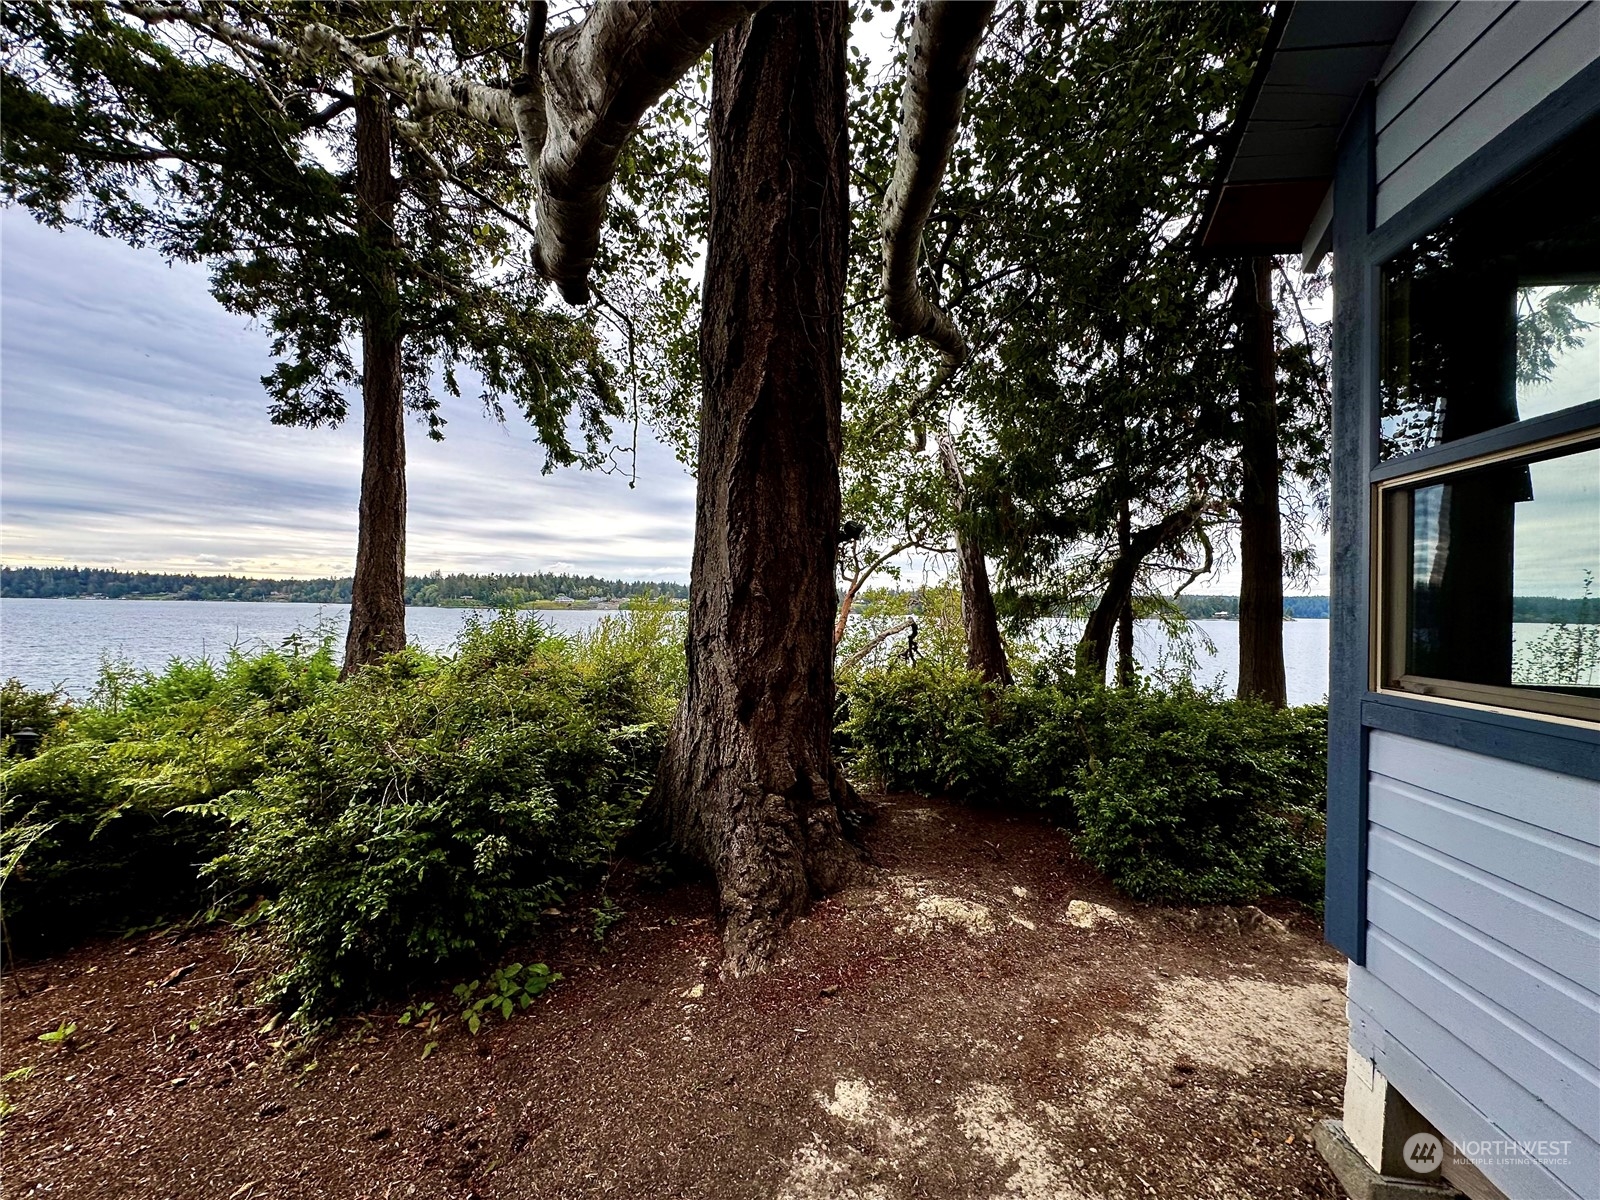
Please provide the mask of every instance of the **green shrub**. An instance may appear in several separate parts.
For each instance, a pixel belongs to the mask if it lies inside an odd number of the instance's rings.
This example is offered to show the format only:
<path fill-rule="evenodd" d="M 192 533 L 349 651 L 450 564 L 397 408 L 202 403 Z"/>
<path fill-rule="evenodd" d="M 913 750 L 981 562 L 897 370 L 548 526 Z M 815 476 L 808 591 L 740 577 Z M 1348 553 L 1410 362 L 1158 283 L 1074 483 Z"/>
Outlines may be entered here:
<path fill-rule="evenodd" d="M 1007 770 L 1005 746 L 990 713 L 1004 700 L 996 690 L 986 687 L 975 672 L 922 663 L 862 673 L 848 685 L 846 712 L 836 744 L 852 757 L 856 772 L 876 779 L 888 790 L 946 794 L 969 802 L 997 798 L 996 789 L 1003 789 Z"/>
<path fill-rule="evenodd" d="M 88 704 L 66 713 L 33 759 L 7 758 L 0 768 L 0 896 L 8 935 L 20 950 L 50 949 L 92 933 L 124 929 L 160 917 L 189 914 L 205 905 L 212 889 L 199 876 L 199 866 L 223 850 L 226 825 L 206 806 L 252 780 L 263 769 L 276 729 L 336 676 L 327 641 L 249 655 L 232 651 L 222 664 L 174 661 L 159 675 L 108 664 Z"/>
<path fill-rule="evenodd" d="M 1280 894 L 1315 904 L 1322 888 L 1325 815 L 1326 714 L 1321 708 L 1277 710 L 1262 704 L 1218 699 L 1186 689 L 1165 693 L 1142 693 L 1108 705 L 1100 755 L 1079 769 L 1075 802 L 1080 850 L 1122 890 L 1139 899 L 1196 903 L 1237 903 Z"/>
<path fill-rule="evenodd" d="M 467 629 L 452 660 L 404 652 L 333 687 L 288 723 L 269 769 L 251 786 L 223 802 L 237 828 L 231 851 L 215 864 L 216 873 L 269 895 L 269 930 L 289 965 L 275 980 L 278 997 L 292 1012 L 310 1017 L 492 954 L 607 861 L 650 788 L 676 697 L 662 690 L 673 674 L 666 619 L 645 612 L 609 624 L 586 639 L 564 639 L 513 613 Z"/>
<path fill-rule="evenodd" d="M 57 688 L 49 691 L 29 689 L 16 678 L 9 678 L 0 687 L 0 757 L 11 757 L 30 749 L 15 737 L 18 732 L 31 731 L 35 739 L 33 749 L 41 748 L 66 728 L 74 711 L 70 702 Z"/>
<path fill-rule="evenodd" d="M 848 683 L 838 746 L 857 774 L 876 779 L 889 789 L 943 794 L 967 803 L 999 803 L 1041 809 L 1074 834 L 1082 852 L 1121 889 L 1140 899 L 1191 902 L 1235 902 L 1281 894 L 1315 902 L 1321 891 L 1326 757 L 1325 708 L 1278 710 L 1194 690 L 1111 689 L 1040 672 L 1011 689 L 987 689 L 973 673 L 922 664 L 862 672 Z"/>

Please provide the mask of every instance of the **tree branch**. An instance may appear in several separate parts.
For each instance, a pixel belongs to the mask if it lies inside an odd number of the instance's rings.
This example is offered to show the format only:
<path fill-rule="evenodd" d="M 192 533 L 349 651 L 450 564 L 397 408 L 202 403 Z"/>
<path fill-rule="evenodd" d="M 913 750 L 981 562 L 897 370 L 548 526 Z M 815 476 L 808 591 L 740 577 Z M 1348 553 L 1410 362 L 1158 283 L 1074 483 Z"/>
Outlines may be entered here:
<path fill-rule="evenodd" d="M 584 19 L 543 39 L 542 62 L 547 130 L 538 169 L 536 266 L 574 306 L 589 302 L 588 276 L 597 252 L 606 196 L 623 146 L 649 108 L 696 63 L 715 39 L 763 6 L 762 0 L 709 3 L 611 0 L 592 7 Z"/>
<path fill-rule="evenodd" d="M 843 638 L 854 603 L 867 580 L 892 558 L 905 551 L 921 545 L 920 540 L 912 540 L 894 546 L 858 569 L 852 579 L 841 602 L 833 636 L 833 644 L 836 648 Z"/>
<path fill-rule="evenodd" d="M 916 277 L 923 233 L 957 135 L 964 93 L 994 2 L 958 3 L 953 0 L 922 0 L 917 11 L 902 102 L 901 126 L 895 171 L 887 192 L 881 224 L 884 256 L 883 281 L 887 314 L 894 334 L 898 339 L 922 338 L 939 350 L 946 365 L 957 366 L 969 356 L 967 345 L 950 317 L 934 306 L 922 291 Z"/>
<path fill-rule="evenodd" d="M 310 68 L 327 59 L 337 61 L 357 76 L 399 96 L 411 107 L 414 120 L 442 111 L 509 132 L 518 132 L 510 91 L 433 70 L 404 54 L 369 55 L 357 41 L 324 24 L 313 21 L 300 28 L 292 42 L 225 21 L 211 11 L 180 4 L 157 4 L 128 0 L 120 6 L 124 12 L 148 24 L 176 21 L 215 36 L 236 49 L 245 47 L 287 64 Z"/>
<path fill-rule="evenodd" d="M 529 170 L 537 172 L 547 132 L 544 91 L 540 63 L 548 13 L 546 0 L 532 0 L 523 40 L 520 73 L 511 81 L 512 111 L 522 155 Z"/>
<path fill-rule="evenodd" d="M 874 637 L 864 646 L 859 649 L 848 659 L 836 668 L 836 673 L 842 673 L 849 670 L 890 637 L 914 628 L 916 620 L 908 619 L 885 630 Z"/>

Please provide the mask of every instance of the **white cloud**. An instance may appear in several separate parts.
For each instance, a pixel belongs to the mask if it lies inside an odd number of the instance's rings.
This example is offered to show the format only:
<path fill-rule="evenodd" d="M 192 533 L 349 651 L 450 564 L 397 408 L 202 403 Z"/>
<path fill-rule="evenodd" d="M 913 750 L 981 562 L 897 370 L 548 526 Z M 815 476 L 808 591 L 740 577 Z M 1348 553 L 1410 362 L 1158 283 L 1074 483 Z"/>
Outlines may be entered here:
<path fill-rule="evenodd" d="M 353 564 L 360 461 L 359 414 L 338 430 L 284 429 L 270 425 L 259 377 L 270 369 L 266 334 L 224 311 L 209 295 L 204 270 L 75 231 L 46 231 L 17 209 L 0 212 L 0 554 L 9 565 L 74 563 L 137 569 L 175 569 L 285 576 L 348 574 Z M 641 445 L 637 488 L 618 476 L 567 470 L 543 476 L 544 454 L 525 427 L 484 419 L 474 402 L 445 400 L 447 438 L 434 444 L 417 429 L 409 441 L 409 570 L 530 571 L 555 558 L 586 574 L 687 580 L 692 542 L 694 484 L 668 450 L 652 441 Z"/>

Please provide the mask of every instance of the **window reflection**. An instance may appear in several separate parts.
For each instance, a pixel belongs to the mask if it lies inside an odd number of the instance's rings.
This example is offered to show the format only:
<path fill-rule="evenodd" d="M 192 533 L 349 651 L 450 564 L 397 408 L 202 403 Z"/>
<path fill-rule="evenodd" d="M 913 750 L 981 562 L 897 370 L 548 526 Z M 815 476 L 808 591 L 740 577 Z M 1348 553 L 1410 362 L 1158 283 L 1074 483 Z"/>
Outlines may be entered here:
<path fill-rule="evenodd" d="M 1600 599 L 1594 592 L 1600 572 L 1600 447 L 1525 461 L 1480 466 L 1402 492 L 1388 511 L 1388 536 L 1402 539 L 1409 561 L 1401 594 L 1392 595 L 1390 619 L 1399 622 L 1403 640 L 1385 670 L 1389 684 L 1449 694 L 1430 680 L 1498 688 L 1533 688 L 1600 700 Z"/>
<path fill-rule="evenodd" d="M 1381 453 L 1391 458 L 1600 399 L 1600 211 L 1592 182 L 1593 162 L 1600 161 L 1600 122 L 1506 186 L 1461 212 L 1385 264 L 1382 284 Z"/>

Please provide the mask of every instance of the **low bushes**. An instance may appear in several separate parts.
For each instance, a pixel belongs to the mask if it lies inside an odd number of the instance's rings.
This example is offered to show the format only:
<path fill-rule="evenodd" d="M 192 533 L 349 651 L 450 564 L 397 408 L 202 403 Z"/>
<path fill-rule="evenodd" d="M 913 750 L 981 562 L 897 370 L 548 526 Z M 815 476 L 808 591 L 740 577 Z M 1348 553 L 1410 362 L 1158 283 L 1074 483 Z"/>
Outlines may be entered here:
<path fill-rule="evenodd" d="M 1321 707 L 1278 711 L 1264 704 L 1211 698 L 1182 690 L 1168 693 L 1143 693 L 1109 702 L 1098 754 L 1079 769 L 1073 802 L 1079 849 L 1123 890 L 1139 899 L 1211 903 L 1236 903 L 1282 895 L 1319 905 L 1322 891 L 1325 823 L 1326 713 Z"/>
<path fill-rule="evenodd" d="M 60 708 L 33 757 L 20 757 L 13 739 L 0 769 L 0 891 L 8 937 L 15 949 L 37 952 L 94 932 L 130 927 L 163 916 L 192 913 L 213 901 L 214 887 L 200 876 L 199 867 L 223 849 L 227 824 L 204 806 L 253 780 L 264 767 L 274 732 L 287 715 L 311 703 L 336 677 L 329 645 L 301 643 L 251 656 L 232 652 L 222 664 L 175 662 L 159 675 L 108 665 L 88 703 L 78 710 Z M 28 714 L 28 725 L 39 731 L 39 696 L 11 682 L 0 696 L 7 716 Z"/>
<path fill-rule="evenodd" d="M 1197 903 L 1234 902 L 1280 894 L 1316 903 L 1321 891 L 1325 797 L 1326 717 L 1322 707 L 1280 710 L 1182 687 L 1168 691 L 1109 689 L 1064 678 L 1036 678 L 1009 690 L 990 689 L 971 673 L 918 666 L 864 673 L 850 685 L 841 745 L 860 771 L 895 789 L 939 792 L 969 802 L 1041 808 L 1073 832 L 1080 850 L 1121 889 L 1140 899 Z"/>
<path fill-rule="evenodd" d="M 175 663 L 158 675 L 110 669 L 82 707 L 7 684 L 0 696 L 0 895 L 9 939 L 22 950 L 44 949 L 88 932 L 260 901 L 252 930 L 281 963 L 271 989 L 289 1011 L 310 1018 L 490 957 L 603 867 L 638 816 L 685 681 L 681 614 L 645 608 L 606 622 L 584 638 L 562 638 L 515 614 L 469 627 L 449 657 L 409 650 L 340 682 L 327 639 L 211 663 Z M 1226 903 L 1280 894 L 1313 900 L 1320 889 L 1325 719 L 1321 709 L 1274 710 L 1195 691 L 1111 690 L 1038 674 L 1008 690 L 989 689 L 971 674 L 940 660 L 853 673 L 840 698 L 839 753 L 858 775 L 878 776 L 887 786 L 1043 810 L 1072 832 L 1084 854 L 1124 890 L 1142 899 Z M 42 735 L 33 758 L 15 735 L 23 727 Z"/>
<path fill-rule="evenodd" d="M 683 676 L 679 617 L 649 608 L 608 621 L 587 638 L 561 638 L 515 614 L 468 627 L 451 657 L 408 651 L 341 683 L 326 645 L 230 657 L 222 666 L 176 662 L 158 676 L 108 670 L 96 695 L 47 737 L 36 758 L 7 757 L 1 770 L 0 879 L 8 934 L 21 949 L 40 949 L 98 930 L 215 906 L 219 897 L 263 896 L 264 936 L 284 965 L 272 988 L 289 1010 L 310 1017 L 492 953 L 606 861 L 649 787 Z"/>
<path fill-rule="evenodd" d="M 508 616 L 468 632 L 455 659 L 440 661 L 409 653 L 364 671 L 286 724 L 268 769 L 251 785 L 219 804 L 237 827 L 230 851 L 212 866 L 213 873 L 270 896 L 266 914 L 290 966 L 275 980 L 278 997 L 291 1012 L 314 1013 L 490 956 L 607 861 L 651 785 L 670 716 L 670 699 L 659 689 L 657 648 L 610 636 L 588 644 L 551 637 L 536 623 Z"/>

